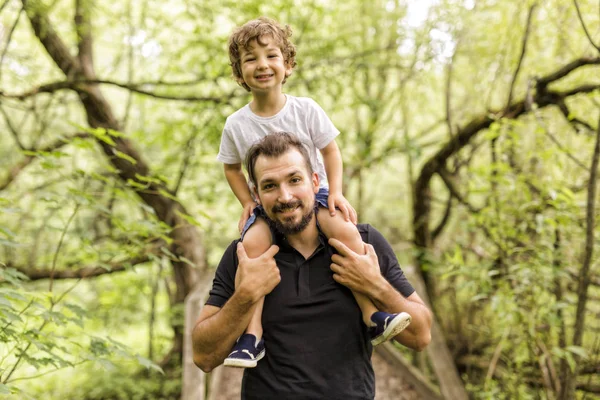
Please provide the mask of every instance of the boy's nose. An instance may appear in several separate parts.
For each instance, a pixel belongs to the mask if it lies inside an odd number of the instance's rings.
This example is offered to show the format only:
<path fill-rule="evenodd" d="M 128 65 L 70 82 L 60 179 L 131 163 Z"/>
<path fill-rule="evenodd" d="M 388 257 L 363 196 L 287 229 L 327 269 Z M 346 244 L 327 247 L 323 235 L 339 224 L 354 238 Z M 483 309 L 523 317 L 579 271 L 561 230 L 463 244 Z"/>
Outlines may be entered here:
<path fill-rule="evenodd" d="M 267 67 L 267 62 L 265 58 L 262 57 L 258 59 L 258 68 L 263 69 Z"/>

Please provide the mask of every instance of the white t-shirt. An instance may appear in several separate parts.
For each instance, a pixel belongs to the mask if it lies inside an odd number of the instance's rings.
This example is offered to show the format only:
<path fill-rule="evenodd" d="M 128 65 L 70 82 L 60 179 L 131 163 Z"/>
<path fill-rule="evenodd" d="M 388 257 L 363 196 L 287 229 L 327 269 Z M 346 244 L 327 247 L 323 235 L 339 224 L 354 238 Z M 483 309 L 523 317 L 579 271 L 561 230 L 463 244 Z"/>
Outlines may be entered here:
<path fill-rule="evenodd" d="M 248 104 L 227 118 L 222 135 L 219 153 L 216 160 L 226 164 L 232 164 L 243 163 L 247 152 L 254 143 L 271 133 L 280 132 L 288 132 L 296 135 L 307 149 L 313 169 L 320 177 L 320 187 L 328 187 L 327 178 L 321 156 L 317 150 L 323 149 L 339 134 L 339 130 L 335 127 L 322 108 L 313 99 L 286 95 L 287 100 L 284 106 L 276 115 L 269 117 L 260 117 L 253 113 Z"/>

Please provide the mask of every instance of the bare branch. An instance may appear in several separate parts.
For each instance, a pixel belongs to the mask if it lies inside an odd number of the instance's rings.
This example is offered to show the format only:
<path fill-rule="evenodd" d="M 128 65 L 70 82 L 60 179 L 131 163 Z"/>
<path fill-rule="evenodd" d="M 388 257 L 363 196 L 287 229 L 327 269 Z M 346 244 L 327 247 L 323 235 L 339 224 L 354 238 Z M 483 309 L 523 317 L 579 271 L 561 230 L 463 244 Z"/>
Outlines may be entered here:
<path fill-rule="evenodd" d="M 553 134 L 545 123 L 541 116 L 539 115 L 540 113 L 534 111 L 534 115 L 537 121 L 544 130 L 546 134 L 551 140 L 551 141 L 555 143 L 560 151 L 561 151 L 578 166 L 586 171 L 589 169 L 578 159 L 562 145 L 562 144 Z M 564 104 L 564 100 L 562 103 Z"/>
<path fill-rule="evenodd" d="M 24 8 L 33 28 L 35 34 L 59 68 L 62 70 L 67 77 L 75 76 L 80 70 L 80 66 L 78 60 L 72 56 L 68 48 L 61 39 L 53 28 L 47 16 L 39 11 L 40 4 L 38 3 L 32 7 L 29 0 L 21 0 Z"/>
<path fill-rule="evenodd" d="M 12 94 L 0 92 L 0 96 L 22 100 L 36 95 L 42 93 L 52 93 L 61 90 L 68 89 L 78 91 L 84 90 L 83 85 L 96 84 L 103 84 L 115 86 L 140 94 L 160 99 L 168 100 L 202 102 L 225 103 L 235 96 L 235 90 L 226 96 L 218 97 L 186 96 L 176 96 L 157 93 L 141 88 L 148 85 L 145 83 L 126 83 L 109 80 L 97 79 L 76 79 L 49 83 L 19 94 Z"/>
<path fill-rule="evenodd" d="M 57 270 L 52 274 L 52 270 L 48 269 L 35 269 L 8 264 L 8 268 L 14 268 L 28 277 L 31 281 L 47 279 L 61 280 L 68 279 L 81 279 L 97 277 L 103 275 L 124 271 L 133 266 L 152 261 L 151 255 L 146 254 L 135 257 L 114 262 L 101 266 L 88 266 L 75 270 Z"/>
<path fill-rule="evenodd" d="M 597 129 L 596 142 L 593 153 L 588 184 L 586 215 L 586 238 L 584 252 L 584 258 L 581 269 L 578 274 L 577 299 L 578 298 L 575 319 L 575 324 L 573 334 L 573 346 L 581 346 L 583 338 L 583 333 L 585 325 L 586 308 L 588 299 L 588 289 L 591 283 L 590 270 L 593 255 L 594 245 L 595 205 L 598 170 L 598 165 L 600 161 L 600 118 L 599 116 Z M 567 369 L 563 384 L 563 388 L 562 398 L 571 398 L 575 393 L 577 371 L 577 367 L 574 371 Z"/>
<path fill-rule="evenodd" d="M 599 117 L 596 140 L 590 171 L 590 176 L 588 184 L 588 189 L 586 217 L 586 234 L 585 253 L 582 268 L 579 274 L 578 295 L 579 300 L 577 310 L 577 315 L 573 342 L 575 346 L 581 345 L 584 324 L 587 293 L 590 282 L 589 272 L 593 255 L 594 243 L 595 209 L 596 190 L 597 186 L 598 166 L 600 159 L 600 119 Z"/>
<path fill-rule="evenodd" d="M 459 192 L 454 183 L 452 178 L 446 168 L 442 167 L 438 172 L 438 174 L 442 180 L 445 184 L 449 191 L 451 196 L 455 198 L 468 209 L 471 213 L 478 213 L 482 210 L 476 208 L 467 201 Z"/>
<path fill-rule="evenodd" d="M 582 16 L 581 13 L 577 0 L 573 0 L 577 13 L 579 19 L 586 36 L 588 39 L 591 45 L 594 47 L 600 52 L 600 46 L 597 45 L 593 40 L 586 26 Z"/>
<path fill-rule="evenodd" d="M 0 56 L 0 81 L 1 83 L 2 69 L 3 68 L 1 68 L 10 44 L 12 36 L 17 26 L 21 16 L 24 10 L 23 6 L 19 12 L 7 36 L 6 45 L 2 52 Z"/>
<path fill-rule="evenodd" d="M 545 129 L 545 131 L 546 135 L 550 138 L 552 142 L 554 142 L 561 151 L 578 166 L 583 169 L 587 171 L 588 171 L 588 168 L 570 152 L 565 148 L 564 147 L 556 137 L 551 133 L 549 129 Z"/>
<path fill-rule="evenodd" d="M 74 19 L 78 42 L 78 57 L 84 76 L 91 78 L 95 77 L 93 58 L 93 47 L 92 28 L 90 20 L 91 0 L 75 0 L 75 12 Z"/>
<path fill-rule="evenodd" d="M 568 107 L 564 101 L 557 103 L 557 105 L 561 112 L 567 121 L 571 124 L 580 126 L 590 131 L 594 131 L 594 129 L 591 125 L 586 122 L 572 116 L 572 115 Z M 580 130 L 576 128 L 577 133 Z"/>
<path fill-rule="evenodd" d="M 0 13 L 1 13 L 11 0 L 5 0 L 0 7 Z"/>
<path fill-rule="evenodd" d="M 556 71 L 555 72 L 537 80 L 538 85 L 546 86 L 549 84 L 566 76 L 575 70 L 583 66 L 592 65 L 600 65 L 600 57 L 596 58 L 582 57 L 571 62 Z"/>
<path fill-rule="evenodd" d="M 16 129 L 12 123 L 8 114 L 0 104 L 0 111 L 4 117 L 7 126 L 15 141 L 17 145 L 21 150 L 25 150 L 26 149 L 22 142 L 21 141 L 19 136 L 19 132 Z"/>
<path fill-rule="evenodd" d="M 533 3 L 530 8 L 528 12 L 526 24 L 526 28 L 522 39 L 521 52 L 519 58 L 518 63 L 512 78 L 509 91 L 507 102 L 507 107 L 512 103 L 514 87 L 523 62 L 531 29 L 531 24 L 534 10 L 537 6 L 537 3 Z"/>
<path fill-rule="evenodd" d="M 194 153 L 194 148 L 193 144 L 200 130 L 196 125 L 192 126 L 193 131 L 186 143 L 184 152 L 184 156 L 176 184 L 173 190 L 173 195 L 176 196 L 181 186 L 183 179 L 188 168 L 191 160 Z"/>
<path fill-rule="evenodd" d="M 450 194 L 448 197 L 443 217 L 436 228 L 432 232 L 432 240 L 435 240 L 442 233 L 448 222 L 452 213 L 453 205 L 453 201 L 452 201 L 454 197 Z"/>

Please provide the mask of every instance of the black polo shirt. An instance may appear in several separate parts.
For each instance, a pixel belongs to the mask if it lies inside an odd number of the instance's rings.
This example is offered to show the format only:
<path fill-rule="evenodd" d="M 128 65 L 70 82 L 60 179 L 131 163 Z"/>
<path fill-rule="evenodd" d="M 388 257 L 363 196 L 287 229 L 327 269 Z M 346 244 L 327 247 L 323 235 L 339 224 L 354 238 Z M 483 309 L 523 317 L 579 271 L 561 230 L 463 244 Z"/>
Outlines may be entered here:
<path fill-rule="evenodd" d="M 320 244 L 313 254 L 307 259 L 289 245 L 284 237 L 279 235 L 274 239 L 281 249 L 275 257 L 281 276 L 281 281 L 265 299 L 262 317 L 266 355 L 255 368 L 245 370 L 242 385 L 242 400 L 306 400 L 329 399 L 358 400 L 373 399 L 375 395 L 374 373 L 370 362 L 372 349 L 360 310 L 350 290 L 334 281 L 330 267 L 332 255 L 335 251 L 324 236 L 320 236 Z M 377 253 L 382 274 L 403 296 L 407 297 L 415 291 L 404 275 L 390 245 L 378 231 L 369 225 L 358 225 L 363 241 L 372 245 Z M 236 240 L 227 249 L 217 269 L 207 304 L 222 307 L 233 293 L 235 274 L 237 269 Z"/>

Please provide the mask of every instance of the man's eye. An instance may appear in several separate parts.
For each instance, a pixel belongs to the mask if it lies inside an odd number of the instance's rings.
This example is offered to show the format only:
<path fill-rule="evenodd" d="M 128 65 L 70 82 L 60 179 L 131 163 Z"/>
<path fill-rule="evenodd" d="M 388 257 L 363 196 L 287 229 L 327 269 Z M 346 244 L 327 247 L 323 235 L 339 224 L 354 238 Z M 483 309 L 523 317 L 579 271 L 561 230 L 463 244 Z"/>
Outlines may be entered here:
<path fill-rule="evenodd" d="M 261 188 L 264 190 L 269 190 L 273 188 L 275 186 L 272 184 L 269 184 L 265 185 Z"/>
<path fill-rule="evenodd" d="M 294 183 L 299 183 L 301 182 L 301 178 L 297 177 L 295 177 L 291 179 L 291 182 Z"/>

